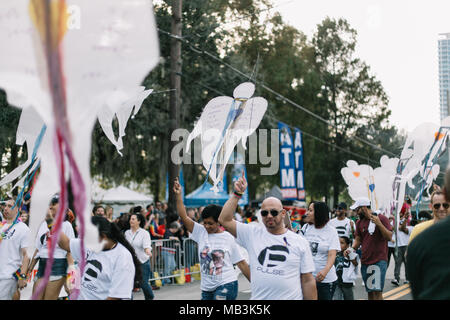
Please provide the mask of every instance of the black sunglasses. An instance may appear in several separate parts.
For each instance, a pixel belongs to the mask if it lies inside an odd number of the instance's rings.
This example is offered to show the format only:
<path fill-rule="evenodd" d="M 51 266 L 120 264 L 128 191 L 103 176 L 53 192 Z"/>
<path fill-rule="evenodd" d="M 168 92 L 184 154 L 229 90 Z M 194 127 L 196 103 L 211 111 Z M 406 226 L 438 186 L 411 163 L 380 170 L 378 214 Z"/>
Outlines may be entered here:
<path fill-rule="evenodd" d="M 261 212 L 261 216 L 266 217 L 269 213 L 274 217 L 276 217 L 282 210 L 279 211 L 274 209 L 269 210 L 271 211 L 266 210 L 262 210 Z"/>
<path fill-rule="evenodd" d="M 444 209 L 448 209 L 450 205 L 448 204 L 450 203 L 435 203 L 437 204 L 433 204 L 434 209 L 437 210 L 442 206 L 440 205 L 442 205 Z"/>

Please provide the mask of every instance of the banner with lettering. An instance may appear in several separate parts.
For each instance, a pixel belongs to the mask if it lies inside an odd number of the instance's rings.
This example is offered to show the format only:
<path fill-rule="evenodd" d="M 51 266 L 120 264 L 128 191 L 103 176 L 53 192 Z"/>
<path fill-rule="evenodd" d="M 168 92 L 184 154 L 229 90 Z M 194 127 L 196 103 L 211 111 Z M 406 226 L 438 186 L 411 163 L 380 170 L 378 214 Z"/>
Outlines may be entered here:
<path fill-rule="evenodd" d="M 281 184 L 280 186 L 284 199 L 289 200 L 297 200 L 296 172 L 294 156 L 294 146 L 289 126 L 281 122 L 278 122 L 279 135 L 280 143 L 280 176 Z"/>
<path fill-rule="evenodd" d="M 297 199 L 301 201 L 305 201 L 306 199 L 305 189 L 304 182 L 304 172 L 303 151 L 303 147 L 302 132 L 297 128 L 294 129 L 295 134 L 294 143 L 294 151 L 295 165 L 296 175 L 297 181 L 296 179 L 297 191 Z"/>
<path fill-rule="evenodd" d="M 231 172 L 232 182 L 232 186 L 234 186 L 234 182 L 238 180 L 242 175 L 242 171 L 244 171 L 244 175 L 248 183 L 247 175 L 244 158 L 241 153 L 236 153 L 236 156 L 234 160 L 234 164 L 233 168 Z M 247 187 L 244 194 L 237 204 L 240 206 L 244 206 L 248 204 L 249 202 L 248 188 Z"/>

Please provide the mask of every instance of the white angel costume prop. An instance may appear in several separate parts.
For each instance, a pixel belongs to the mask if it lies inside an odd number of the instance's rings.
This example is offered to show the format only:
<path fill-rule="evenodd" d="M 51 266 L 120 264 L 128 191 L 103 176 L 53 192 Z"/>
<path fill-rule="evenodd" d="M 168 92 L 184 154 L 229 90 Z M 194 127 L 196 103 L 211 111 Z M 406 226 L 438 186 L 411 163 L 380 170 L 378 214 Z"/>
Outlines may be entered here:
<path fill-rule="evenodd" d="M 259 125 L 267 109 L 268 102 L 262 97 L 252 97 L 255 90 L 254 84 L 249 82 L 245 82 L 236 87 L 233 93 L 233 97 L 221 96 L 215 98 L 208 102 L 193 130 L 188 137 L 186 152 L 189 152 L 190 144 L 197 136 L 201 135 L 202 149 L 202 160 L 204 168 L 207 170 L 207 178 L 210 177 L 213 182 L 212 190 L 218 192 L 218 185 L 222 181 L 225 168 L 236 145 L 241 141 L 243 147 L 246 148 L 246 140 L 256 129 Z"/>
<path fill-rule="evenodd" d="M 33 192 L 31 201 L 30 227 L 34 238 L 40 223 L 44 220 L 48 204 L 53 194 L 60 192 L 60 206 L 52 232 L 58 236 L 67 205 L 67 182 L 70 177 L 74 199 L 74 210 L 77 214 L 82 242 L 82 258 L 80 269 L 82 275 L 85 264 L 85 245 L 94 250 L 101 250 L 102 244 L 98 242 L 98 230 L 90 223 L 89 200 L 91 182 L 89 166 L 92 130 L 100 109 L 106 105 L 114 113 L 132 101 L 143 99 L 144 91 L 139 85 L 151 69 L 157 64 L 159 57 L 159 48 L 151 0 L 123 1 L 119 0 L 1 0 L 0 5 L 0 40 L 3 44 L 0 53 L 0 87 L 6 91 L 9 103 L 25 110 L 34 109 L 47 127 L 45 135 L 38 152 L 41 163 L 41 171 Z M 52 241 L 45 276 L 34 297 L 42 290 L 49 278 L 56 241 Z M 78 8 L 81 28 L 73 28 L 70 13 L 72 8 Z M 106 127 L 107 121 L 102 119 L 102 127 Z M 116 146 L 120 148 L 120 133 Z"/>
<path fill-rule="evenodd" d="M 367 197 L 371 200 L 372 210 L 382 210 L 386 215 L 392 214 L 397 218 L 403 205 L 407 183 L 414 192 L 414 200 L 420 203 L 425 190 L 429 196 L 429 191 L 434 181 L 440 173 L 440 167 L 436 162 L 447 148 L 450 131 L 450 117 L 446 117 L 440 126 L 432 123 L 424 123 L 415 128 L 408 136 L 399 159 L 382 156 L 380 160 L 381 167 L 374 169 L 367 165 L 358 165 L 356 161 L 351 160 L 347 162 L 347 166 L 340 171 L 348 187 L 349 194 L 353 200 L 359 197 Z M 417 183 L 413 183 L 414 178 L 418 179 Z"/>

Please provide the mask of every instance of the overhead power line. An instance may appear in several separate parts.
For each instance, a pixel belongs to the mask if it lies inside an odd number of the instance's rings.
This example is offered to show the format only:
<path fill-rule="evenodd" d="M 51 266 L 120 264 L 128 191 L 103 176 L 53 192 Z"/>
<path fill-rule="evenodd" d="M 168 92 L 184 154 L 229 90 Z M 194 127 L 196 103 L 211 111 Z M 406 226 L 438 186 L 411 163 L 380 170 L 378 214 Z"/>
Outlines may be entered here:
<path fill-rule="evenodd" d="M 267 91 L 275 95 L 280 99 L 303 111 L 313 117 L 320 121 L 321 121 L 334 128 L 337 126 L 326 119 L 293 101 L 281 94 L 272 89 L 266 85 L 261 81 L 254 80 L 251 76 L 239 70 L 222 59 L 211 53 L 205 50 L 198 48 L 192 47 L 196 45 L 191 43 L 189 40 L 183 38 L 172 34 L 168 32 L 158 28 L 160 32 L 178 40 L 188 45 L 188 48 L 195 53 L 199 54 L 203 54 L 220 63 L 224 65 L 229 68 L 236 73 L 248 79 L 253 81 L 261 87 Z M 397 157 L 397 155 L 374 144 L 364 139 L 360 138 L 356 136 L 352 137 L 347 137 L 347 139 L 353 140 L 357 140 L 373 148 L 395 157 Z"/>

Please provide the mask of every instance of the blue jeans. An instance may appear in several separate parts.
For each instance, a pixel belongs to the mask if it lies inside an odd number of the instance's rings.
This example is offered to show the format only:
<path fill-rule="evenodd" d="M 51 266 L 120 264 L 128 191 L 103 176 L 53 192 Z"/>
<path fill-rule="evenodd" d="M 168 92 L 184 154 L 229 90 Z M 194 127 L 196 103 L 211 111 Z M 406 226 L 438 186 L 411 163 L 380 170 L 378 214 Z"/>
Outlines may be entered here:
<path fill-rule="evenodd" d="M 152 300 L 154 299 L 154 295 L 151 286 L 149 285 L 149 281 L 151 273 L 151 269 L 150 262 L 148 259 L 145 263 L 141 264 L 142 270 L 142 277 L 141 288 L 143 291 L 145 298 L 145 300 Z"/>
<path fill-rule="evenodd" d="M 227 283 L 223 285 L 218 287 L 213 291 L 204 291 L 202 290 L 201 296 L 202 296 L 201 300 L 236 300 L 238 292 L 238 281 L 232 281 L 234 282 Z"/>
<path fill-rule="evenodd" d="M 385 277 L 387 268 L 387 261 L 382 260 L 370 265 L 361 264 L 361 272 L 362 278 L 365 284 L 366 292 L 382 292 L 384 288 Z"/>
<path fill-rule="evenodd" d="M 336 288 L 337 282 L 336 280 L 335 282 L 329 283 L 316 282 L 317 291 L 318 295 L 318 300 L 332 300 Z"/>
<path fill-rule="evenodd" d="M 164 264 L 164 276 L 170 276 L 173 270 L 174 271 L 176 269 L 175 254 L 174 254 L 163 249 L 161 252 L 163 258 Z"/>

